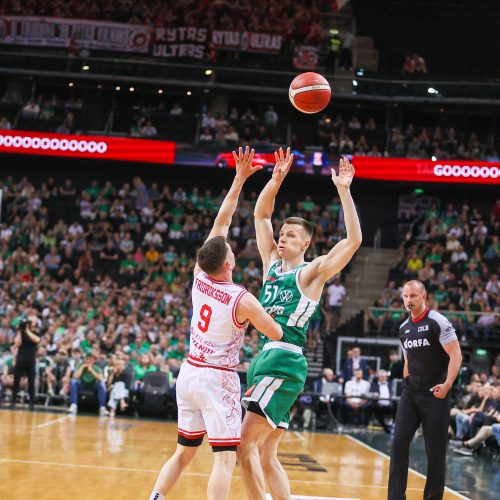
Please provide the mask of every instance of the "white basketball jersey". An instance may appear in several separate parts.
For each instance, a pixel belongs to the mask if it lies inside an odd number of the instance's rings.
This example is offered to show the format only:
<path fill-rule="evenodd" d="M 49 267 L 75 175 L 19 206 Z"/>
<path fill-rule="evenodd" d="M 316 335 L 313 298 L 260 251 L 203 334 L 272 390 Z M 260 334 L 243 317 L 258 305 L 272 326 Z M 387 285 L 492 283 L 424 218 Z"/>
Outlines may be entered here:
<path fill-rule="evenodd" d="M 191 324 L 190 348 L 189 359 L 191 364 L 210 365 L 233 370 L 239 364 L 239 353 L 248 324 L 239 324 L 236 317 L 236 307 L 242 296 L 248 291 L 243 287 L 232 283 L 213 280 L 205 272 L 201 271 L 194 278 L 192 293 L 193 314 Z"/>

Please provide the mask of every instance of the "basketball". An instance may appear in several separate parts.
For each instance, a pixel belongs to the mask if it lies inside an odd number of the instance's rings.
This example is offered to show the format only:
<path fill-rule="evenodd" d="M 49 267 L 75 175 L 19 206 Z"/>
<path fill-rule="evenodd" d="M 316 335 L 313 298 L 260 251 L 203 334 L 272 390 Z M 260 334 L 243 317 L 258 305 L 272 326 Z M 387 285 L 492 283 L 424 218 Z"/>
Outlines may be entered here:
<path fill-rule="evenodd" d="M 299 111 L 308 114 L 314 114 L 324 109 L 329 103 L 331 96 L 331 89 L 327 80 L 320 74 L 312 72 L 307 72 L 299 75 L 292 81 L 289 90 L 289 98 L 293 106 Z"/>

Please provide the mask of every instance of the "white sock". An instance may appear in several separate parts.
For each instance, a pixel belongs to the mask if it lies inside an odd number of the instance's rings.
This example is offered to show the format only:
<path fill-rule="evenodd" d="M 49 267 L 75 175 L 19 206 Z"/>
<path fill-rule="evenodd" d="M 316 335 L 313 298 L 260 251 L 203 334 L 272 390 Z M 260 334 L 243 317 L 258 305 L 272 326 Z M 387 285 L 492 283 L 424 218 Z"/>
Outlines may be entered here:
<path fill-rule="evenodd" d="M 150 500 L 165 500 L 165 496 L 159 492 L 155 490 L 151 493 Z"/>

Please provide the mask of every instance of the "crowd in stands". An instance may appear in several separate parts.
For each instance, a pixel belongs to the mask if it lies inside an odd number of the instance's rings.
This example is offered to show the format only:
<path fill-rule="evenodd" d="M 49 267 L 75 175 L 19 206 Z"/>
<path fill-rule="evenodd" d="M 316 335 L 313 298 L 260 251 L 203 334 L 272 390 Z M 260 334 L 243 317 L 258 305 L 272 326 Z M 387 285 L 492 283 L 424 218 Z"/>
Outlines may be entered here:
<path fill-rule="evenodd" d="M 473 131 L 468 132 L 452 126 L 417 126 L 412 123 L 387 130 L 372 116 L 323 113 L 319 116 L 315 133 L 308 138 L 308 145 L 300 141 L 300 123 L 291 122 L 294 148 L 302 152 L 307 145 L 321 146 L 325 152 L 334 156 L 340 154 L 352 154 L 361 156 L 423 158 L 499 161 L 500 157 L 490 136 L 483 136 Z M 266 109 L 257 112 L 250 107 L 231 106 L 224 108 L 211 108 L 201 116 L 185 110 L 181 101 L 171 103 L 161 102 L 149 107 L 144 106 L 131 109 L 124 130 L 119 124 L 111 131 L 128 132 L 130 137 L 161 138 L 183 142 L 191 141 L 201 145 L 217 145 L 223 147 L 231 147 L 238 144 L 274 144 L 284 142 L 287 126 L 276 106 L 269 104 Z M 63 98 L 54 92 L 49 96 L 40 93 L 33 99 L 24 99 L 13 91 L 7 89 L 0 100 L 0 104 L 17 105 L 19 109 L 6 112 L 0 109 L 0 130 L 12 130 L 17 114 L 20 114 L 15 128 L 65 133 L 73 133 L 80 129 L 85 130 L 89 125 L 83 121 L 81 111 L 83 104 L 82 99 L 71 94 Z M 173 130 L 177 119 L 179 127 L 188 131 L 179 135 Z M 117 116 L 126 115 L 120 110 Z"/>
<path fill-rule="evenodd" d="M 69 97 L 66 99 L 59 98 L 55 92 L 50 97 L 40 94 L 26 101 L 24 101 L 21 95 L 15 92 L 7 90 L 0 99 L 0 103 L 19 105 L 20 114 L 19 118 L 18 127 L 27 129 L 49 131 L 62 134 L 67 134 L 75 132 L 77 125 L 76 121 L 76 116 L 83 105 L 82 99 L 78 97 Z M 10 130 L 13 128 L 12 123 L 15 117 L 4 116 L 0 116 L 0 130 Z"/>
<path fill-rule="evenodd" d="M 295 410 L 296 419 L 291 422 L 306 428 L 335 428 L 340 424 L 360 423 L 365 426 L 374 423 L 388 434 L 392 431 L 397 405 L 397 382 L 403 378 L 403 364 L 396 349 L 391 351 L 386 367 L 376 372 L 369 366 L 359 347 L 355 347 L 347 351 L 344 365 L 338 373 L 330 368 L 325 368 L 320 378 L 314 382 L 310 398 L 302 398 Z M 471 456 L 483 449 L 487 449 L 496 457 L 500 451 L 500 353 L 489 372 L 474 373 L 468 368 L 462 371 L 452 392 L 453 405 L 450 414 L 450 447 L 455 453 L 465 456 Z"/>
<path fill-rule="evenodd" d="M 323 147 L 327 151 L 333 154 L 351 154 L 367 156 L 379 157 L 383 156 L 385 145 L 385 134 L 380 129 L 373 117 L 369 117 L 365 120 L 361 121 L 355 114 L 346 119 L 340 113 L 333 118 L 327 114 L 323 114 L 318 121 L 317 128 L 317 140 Z"/>
<path fill-rule="evenodd" d="M 498 154 L 489 140 L 481 141 L 477 134 L 473 131 L 466 133 L 453 127 L 444 128 L 440 126 L 430 127 L 417 127 L 411 123 L 403 128 L 394 128 L 390 134 L 388 150 L 390 156 L 414 158 L 425 158 L 434 157 L 438 159 L 444 158 L 451 159 L 481 159 L 489 161 L 498 161 Z"/>
<path fill-rule="evenodd" d="M 7 176 L 0 184 L 3 194 L 2 222 L 0 229 L 0 348 L 3 363 L 4 387 L 8 387 L 16 348 L 13 344 L 16 328 L 31 309 L 38 313 L 44 334 L 37 354 L 47 367 L 61 361 L 59 386 L 51 379 L 52 368 L 43 372 L 49 393 L 69 394 L 67 365 L 74 371 L 82 357 L 91 354 L 107 380 L 114 367 L 123 363 L 137 371 L 138 365 L 175 374 L 187 354 L 190 329 L 190 292 L 195 251 L 208 233 L 226 191 L 215 194 L 208 190 L 161 187 L 154 182 L 147 186 L 137 177 L 121 186 L 114 186 L 112 182 L 92 180 L 89 185 L 77 188 L 69 178 L 59 185 L 52 177 L 35 187 L 26 177 L 19 180 Z M 235 282 L 243 283 L 253 293 L 258 295 L 262 278 L 252 217 L 257 194 L 253 191 L 241 199 L 231 229 L 231 243 L 238 258 L 233 274 Z M 327 252 L 345 233 L 339 197 L 335 197 L 325 206 L 317 205 L 309 196 L 294 206 L 287 202 L 277 212 L 274 224 L 278 229 L 282 220 L 293 213 L 311 219 L 316 227 L 316 236 L 310 248 L 308 258 Z M 240 371 L 245 371 L 258 348 L 258 333 L 253 329 L 247 333 L 241 353 Z M 317 344 L 321 325 L 321 311 L 312 320 L 311 343 Z"/>
<path fill-rule="evenodd" d="M 199 138 L 199 143 L 215 143 L 227 146 L 232 147 L 240 143 L 245 144 L 262 144 L 275 142 L 280 139 L 277 138 L 278 133 L 279 116 L 273 105 L 269 105 L 266 111 L 261 116 L 257 116 L 251 108 L 247 108 L 243 113 L 236 107 L 232 107 L 228 113 L 208 111 L 201 119 L 201 132 Z"/>
<path fill-rule="evenodd" d="M 334 117 L 324 114 L 318 119 L 316 141 L 323 146 L 324 150 L 334 154 L 352 154 L 361 156 L 382 157 L 393 157 L 451 159 L 482 159 L 488 161 L 499 161 L 498 152 L 490 145 L 488 140 L 482 141 L 475 132 L 465 133 L 452 127 L 418 127 L 411 123 L 401 128 L 397 127 L 388 132 L 382 129 L 372 116 L 362 120 L 354 114 L 348 117 L 338 114 Z"/>
<path fill-rule="evenodd" d="M 462 340 L 489 341 L 495 332 L 500 332 L 500 242 L 500 198 L 488 213 L 482 213 L 476 208 L 464 205 L 460 207 L 448 204 L 440 210 L 436 201 L 419 213 L 415 210 L 405 215 L 405 219 L 412 221 L 412 227 L 401 244 L 399 261 L 391 273 L 391 278 L 375 305 L 379 308 L 389 308 L 389 311 L 373 310 L 366 317 L 365 330 L 380 333 L 392 329 L 401 322 L 403 317 L 400 285 L 408 279 L 420 279 L 428 290 L 427 303 L 430 308 L 446 311 L 445 315 L 456 327 Z"/>
<path fill-rule="evenodd" d="M 491 376 L 485 373 L 473 375 L 469 384 L 464 387 L 460 398 L 451 410 L 450 416 L 452 428 L 452 437 L 449 444 L 454 453 L 464 456 L 471 456 L 485 448 L 491 448 L 497 455 L 500 447 L 500 358 L 497 357 L 497 364 L 493 365 Z"/>
<path fill-rule="evenodd" d="M 15 0 L 4 0 L 0 5 L 0 14 L 100 20 L 167 28 L 181 26 L 225 30 L 265 32 L 283 36 L 285 40 L 319 45 L 325 38 L 321 17 L 338 9 L 335 0 L 301 0 L 293 2 L 289 0 L 274 4 L 261 0 L 254 2 L 247 0 L 239 0 L 235 3 L 222 0 L 209 0 L 201 3 L 193 0 L 174 0 L 167 3 L 161 0 L 132 2 L 98 2 L 84 3 L 76 1 L 62 2 L 57 1 L 45 2 L 34 0 L 23 2 Z"/>

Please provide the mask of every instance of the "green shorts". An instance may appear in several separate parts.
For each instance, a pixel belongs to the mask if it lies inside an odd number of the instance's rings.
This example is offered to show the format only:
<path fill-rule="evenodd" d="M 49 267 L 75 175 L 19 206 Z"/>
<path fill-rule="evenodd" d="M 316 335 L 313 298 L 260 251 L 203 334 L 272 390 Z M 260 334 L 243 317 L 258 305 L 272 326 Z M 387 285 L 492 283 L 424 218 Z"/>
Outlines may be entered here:
<path fill-rule="evenodd" d="M 307 360 L 302 354 L 281 348 L 267 348 L 258 355 L 252 362 L 247 373 L 247 384 L 249 388 L 242 399 L 242 404 L 246 409 L 251 401 L 256 402 L 265 415 L 270 425 L 274 428 L 279 427 L 288 428 L 290 417 L 290 409 L 303 389 L 307 375 Z M 266 344 L 280 345 L 280 341 Z"/>

